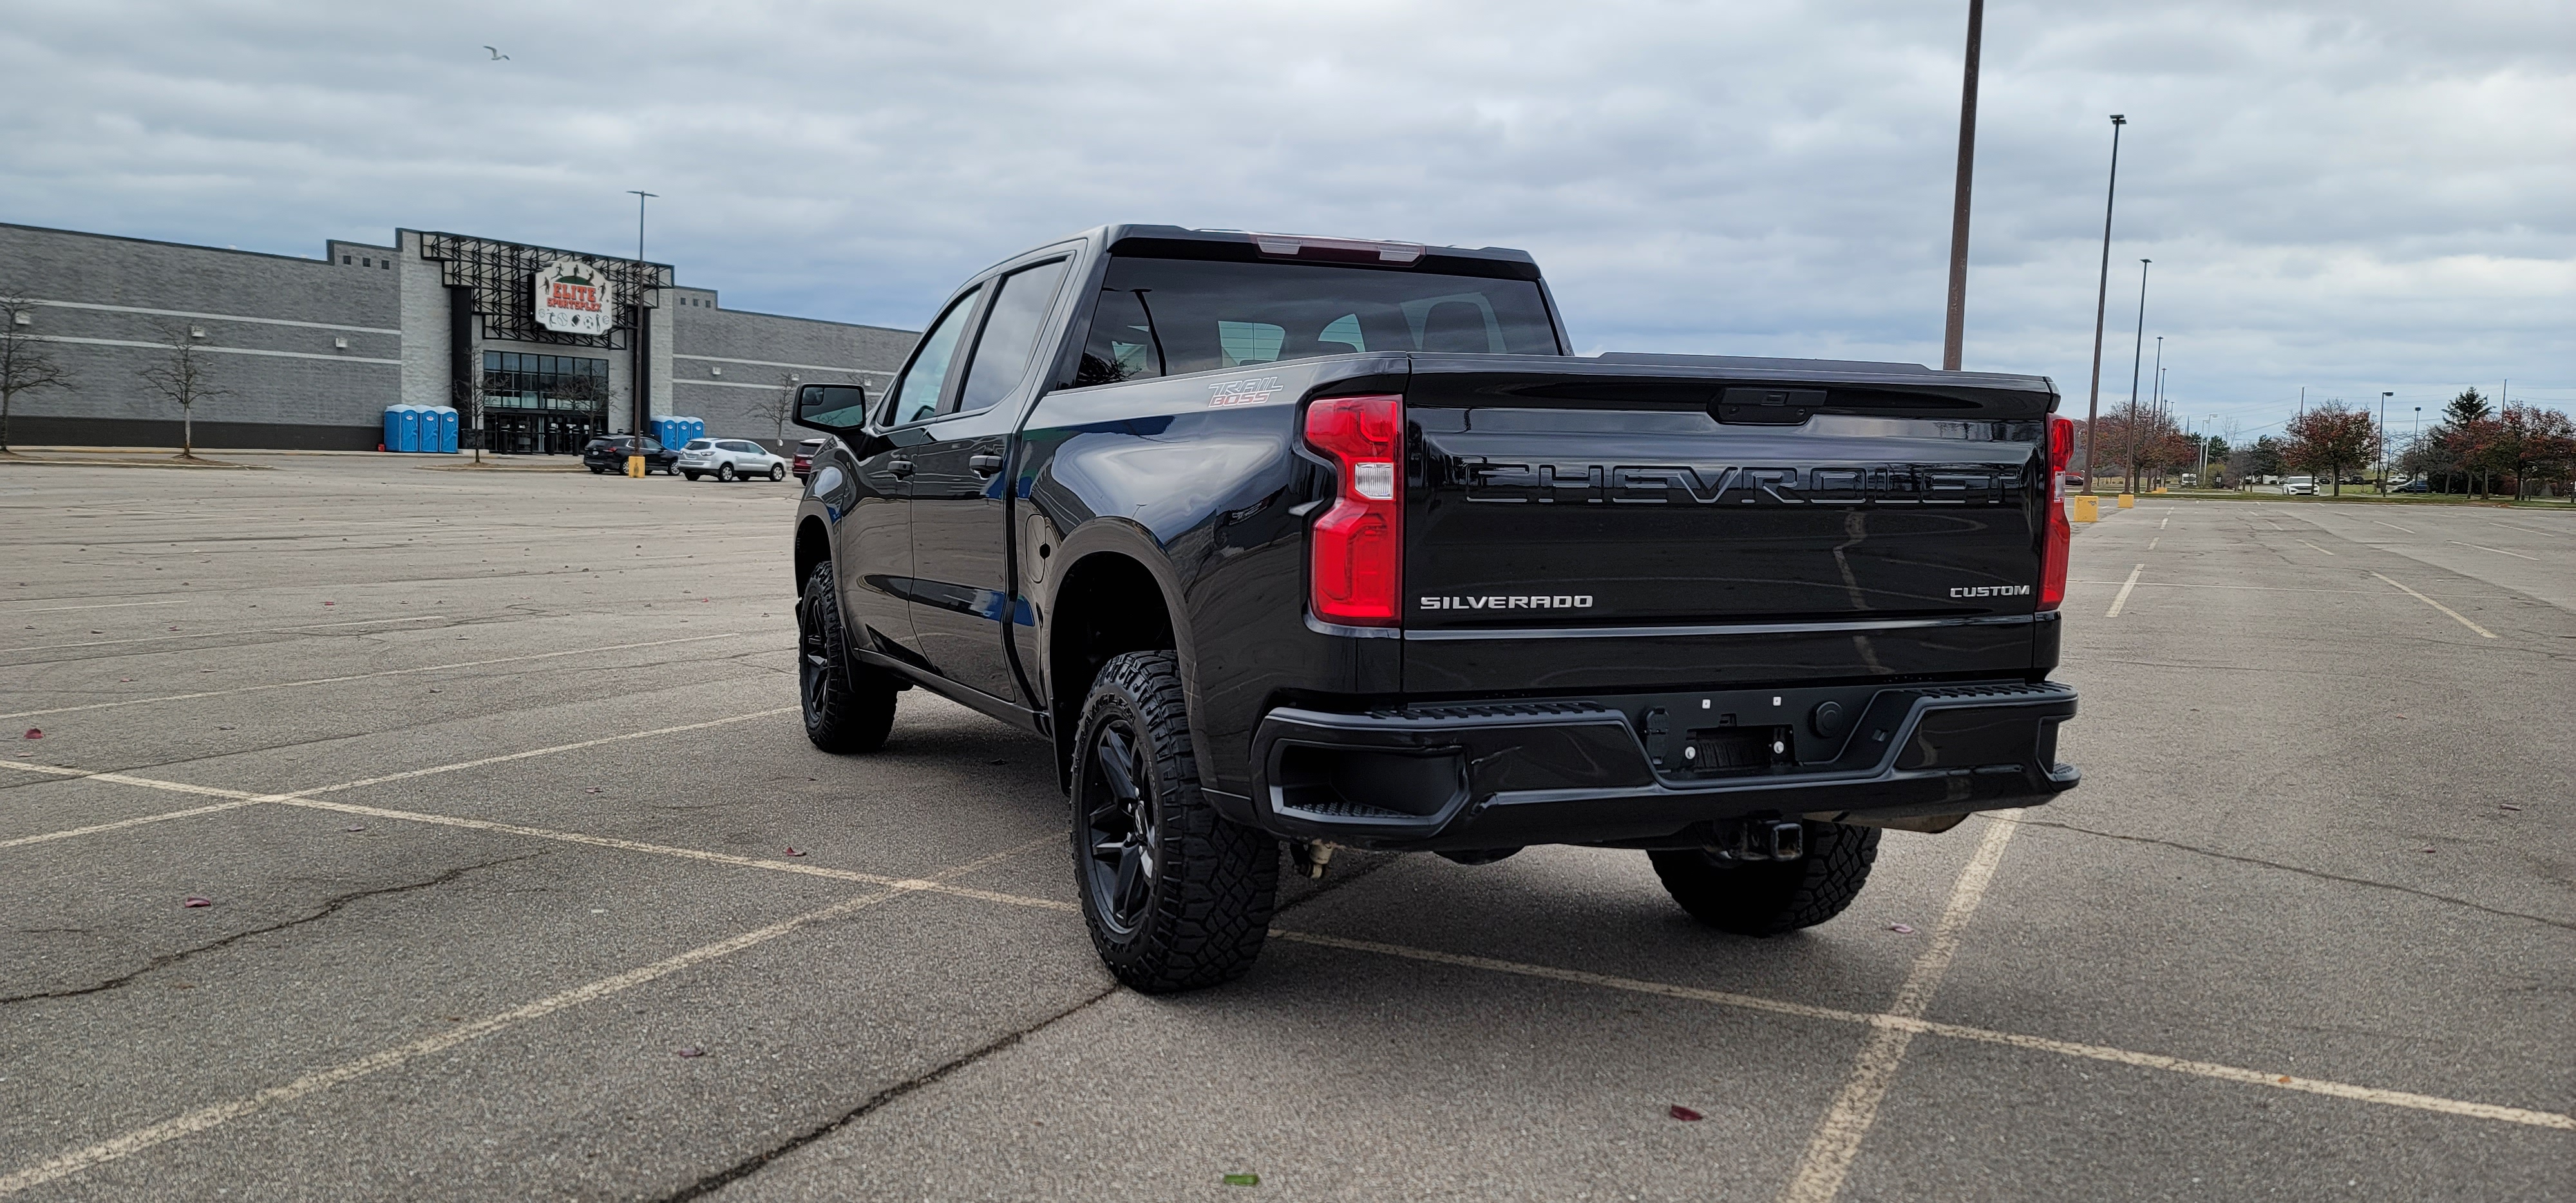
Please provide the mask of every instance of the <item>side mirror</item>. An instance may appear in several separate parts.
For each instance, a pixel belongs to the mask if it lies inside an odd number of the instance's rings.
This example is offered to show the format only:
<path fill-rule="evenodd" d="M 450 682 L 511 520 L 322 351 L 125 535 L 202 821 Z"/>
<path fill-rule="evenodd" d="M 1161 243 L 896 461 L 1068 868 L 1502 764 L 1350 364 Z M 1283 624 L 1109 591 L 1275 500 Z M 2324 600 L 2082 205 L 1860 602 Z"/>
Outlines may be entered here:
<path fill-rule="evenodd" d="M 840 434 L 860 429 L 866 424 L 868 401 L 863 384 L 806 384 L 799 387 L 793 421 L 798 425 L 835 434 Z"/>

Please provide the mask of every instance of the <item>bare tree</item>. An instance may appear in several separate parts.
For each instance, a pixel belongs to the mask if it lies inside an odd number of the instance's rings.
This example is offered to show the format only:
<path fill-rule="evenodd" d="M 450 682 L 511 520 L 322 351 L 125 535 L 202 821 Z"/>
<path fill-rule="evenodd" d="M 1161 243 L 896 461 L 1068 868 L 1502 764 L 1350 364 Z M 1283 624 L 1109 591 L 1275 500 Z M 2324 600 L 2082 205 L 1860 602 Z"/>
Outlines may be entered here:
<path fill-rule="evenodd" d="M 18 394 L 46 388 L 70 387 L 74 377 L 53 358 L 52 349 L 29 330 L 35 304 L 26 298 L 0 292 L 0 454 L 10 454 L 8 423 L 11 407 Z"/>
<path fill-rule="evenodd" d="M 453 405 L 459 411 L 460 423 L 465 431 L 470 432 L 475 464 L 482 464 L 482 418 L 487 395 L 487 383 L 482 373 L 473 371 L 452 385 Z"/>
<path fill-rule="evenodd" d="M 163 341 L 169 352 L 161 364 L 144 370 L 139 375 L 156 393 L 178 405 L 183 413 L 183 443 L 181 458 L 193 458 L 192 406 L 200 401 L 233 396 L 232 392 L 213 384 L 208 353 L 198 342 L 193 328 L 183 325 L 171 328 Z"/>
<path fill-rule="evenodd" d="M 786 440 L 785 429 L 795 416 L 797 395 L 800 387 L 797 377 L 785 374 L 781 379 L 779 388 L 763 397 L 756 409 L 758 416 L 774 421 L 777 439 L 783 446 Z"/>

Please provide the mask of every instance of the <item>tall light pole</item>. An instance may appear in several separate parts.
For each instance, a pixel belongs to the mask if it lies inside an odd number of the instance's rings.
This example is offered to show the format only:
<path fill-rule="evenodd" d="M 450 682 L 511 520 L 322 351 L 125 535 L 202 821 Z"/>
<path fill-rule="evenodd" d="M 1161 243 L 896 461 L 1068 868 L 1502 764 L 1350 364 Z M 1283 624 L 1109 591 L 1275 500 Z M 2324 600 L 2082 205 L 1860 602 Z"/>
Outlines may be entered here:
<path fill-rule="evenodd" d="M 640 290 L 631 300 L 636 314 L 637 331 L 633 345 L 635 364 L 632 391 L 633 397 L 632 438 L 626 474 L 633 478 L 642 479 L 649 473 L 643 448 L 649 417 L 650 359 L 647 344 L 649 333 L 649 319 Z M 659 195 L 640 190 L 627 190 L 638 198 L 637 256 L 639 279 L 644 257 L 644 230 L 646 201 Z"/>
<path fill-rule="evenodd" d="M 1960 370 L 1962 362 L 1975 129 L 1982 22 L 1983 0 L 1970 0 L 1963 79 L 1943 363 L 1944 370 Z"/>
<path fill-rule="evenodd" d="M 2110 116 L 2114 133 L 2106 201 L 2105 221 L 2099 283 L 2097 289 L 2097 319 L 2088 408 L 2085 449 L 2085 469 L 2088 493 L 2092 491 L 2095 471 L 2095 428 L 2098 423 L 2098 399 L 2107 302 L 2107 276 L 2116 188 L 2117 160 L 2121 128 L 2126 124 L 2124 115 L 2114 114 Z"/>
<path fill-rule="evenodd" d="M 2164 424 L 2163 409 L 2163 388 L 2164 370 L 2161 364 L 2161 347 L 2165 337 L 2160 335 L 2157 341 L 2158 350 L 2154 360 L 2156 373 L 2150 382 L 2151 395 L 2146 417 L 2159 437 Z M 2148 482 L 2153 488 L 2153 477 Z"/>
<path fill-rule="evenodd" d="M 2137 477 L 2136 468 L 2138 401 L 2143 345 L 2143 323 L 2148 271 L 2151 259 L 2142 258 L 2140 295 L 2136 340 L 2133 344 L 2133 369 L 2132 394 L 2128 404 L 2128 422 L 2131 445 L 2126 467 L 2130 492 L 2134 492 Z"/>

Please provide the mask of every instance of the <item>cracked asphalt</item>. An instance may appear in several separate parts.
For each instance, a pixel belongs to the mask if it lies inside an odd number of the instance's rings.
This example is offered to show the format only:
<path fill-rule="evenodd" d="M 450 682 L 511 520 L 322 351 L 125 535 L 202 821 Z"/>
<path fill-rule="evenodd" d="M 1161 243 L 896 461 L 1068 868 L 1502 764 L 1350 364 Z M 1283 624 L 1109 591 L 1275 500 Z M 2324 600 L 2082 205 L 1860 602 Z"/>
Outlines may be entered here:
<path fill-rule="evenodd" d="M 1081 929 L 1047 747 L 915 690 L 883 754 L 835 759 L 806 745 L 796 720 L 785 530 L 794 487 L 423 469 L 403 457 L 242 456 L 252 473 L 0 466 L 0 1194 L 31 1199 L 2310 1199 L 2548 1199 L 2576 1197 L 2576 739 L 2565 716 L 2576 657 L 2576 515 L 2526 509 L 2146 500 L 2078 534 L 2062 678 L 2084 697 L 2060 749 L 2086 783 L 2050 806 L 1886 839 L 1870 888 L 1832 924 L 1758 942 L 1699 929 L 1663 896 L 1641 854 L 1546 847 L 1489 866 L 1345 854 L 1322 883 L 1294 881 L 1261 966 L 1236 985 L 1163 999 L 1113 989 Z"/>

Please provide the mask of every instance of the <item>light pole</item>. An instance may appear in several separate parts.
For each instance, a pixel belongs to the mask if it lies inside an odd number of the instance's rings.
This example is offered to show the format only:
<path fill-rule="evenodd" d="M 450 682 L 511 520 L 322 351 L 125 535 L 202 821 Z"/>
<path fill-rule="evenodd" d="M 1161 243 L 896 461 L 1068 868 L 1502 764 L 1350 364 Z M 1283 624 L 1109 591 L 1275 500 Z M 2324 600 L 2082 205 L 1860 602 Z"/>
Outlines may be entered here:
<path fill-rule="evenodd" d="M 632 438 L 626 475 L 642 480 L 649 473 L 643 448 L 649 417 L 649 384 L 650 360 L 646 345 L 649 334 L 649 320 L 639 288 L 637 295 L 631 299 L 637 318 L 633 396 Z M 638 197 L 638 248 L 636 258 L 640 272 L 644 257 L 644 230 L 646 201 L 659 195 L 640 190 L 627 190 Z"/>
<path fill-rule="evenodd" d="M 2159 336 L 2157 343 L 2158 350 L 2155 358 L 2156 374 L 2150 380 L 2151 396 L 2146 417 L 2159 437 L 2164 423 L 2163 412 L 2163 388 L 2164 370 L 2161 364 L 2161 347 L 2165 336 Z M 2153 488 L 2153 477 L 2148 480 L 2149 486 Z M 2141 447 L 2146 445 L 2142 440 Z"/>
<path fill-rule="evenodd" d="M 2095 428 L 2098 423 L 2098 400 L 2107 300 L 2107 275 L 2113 215 L 2116 198 L 2117 159 L 2121 129 L 2125 124 L 2125 115 L 2115 114 L 2110 116 L 2114 132 L 2107 197 L 2099 283 L 2097 287 L 2097 320 L 2088 405 L 2085 450 L 2085 470 L 2088 493 L 2092 492 L 2095 475 Z"/>
<path fill-rule="evenodd" d="M 2143 345 L 2143 322 L 2147 288 L 2147 277 L 2151 259 L 2142 258 L 2140 295 L 2136 340 L 2133 344 L 2133 369 L 2132 394 L 2128 404 L 2128 423 L 2131 446 L 2126 467 L 2130 492 L 2134 492 L 2137 477 L 2136 464 L 2138 401 Z"/>
<path fill-rule="evenodd" d="M 1976 110 L 1981 40 L 1983 0 L 1970 0 L 1963 77 L 1963 81 L 1943 361 L 1943 370 L 1960 371 L 1962 361 Z"/>
<path fill-rule="evenodd" d="M 2385 444 L 2385 422 L 2387 401 L 2393 396 L 2393 392 L 2383 391 L 2377 435 L 2380 475 L 2380 491 L 2383 496 L 2387 493 L 2388 468 Z"/>

